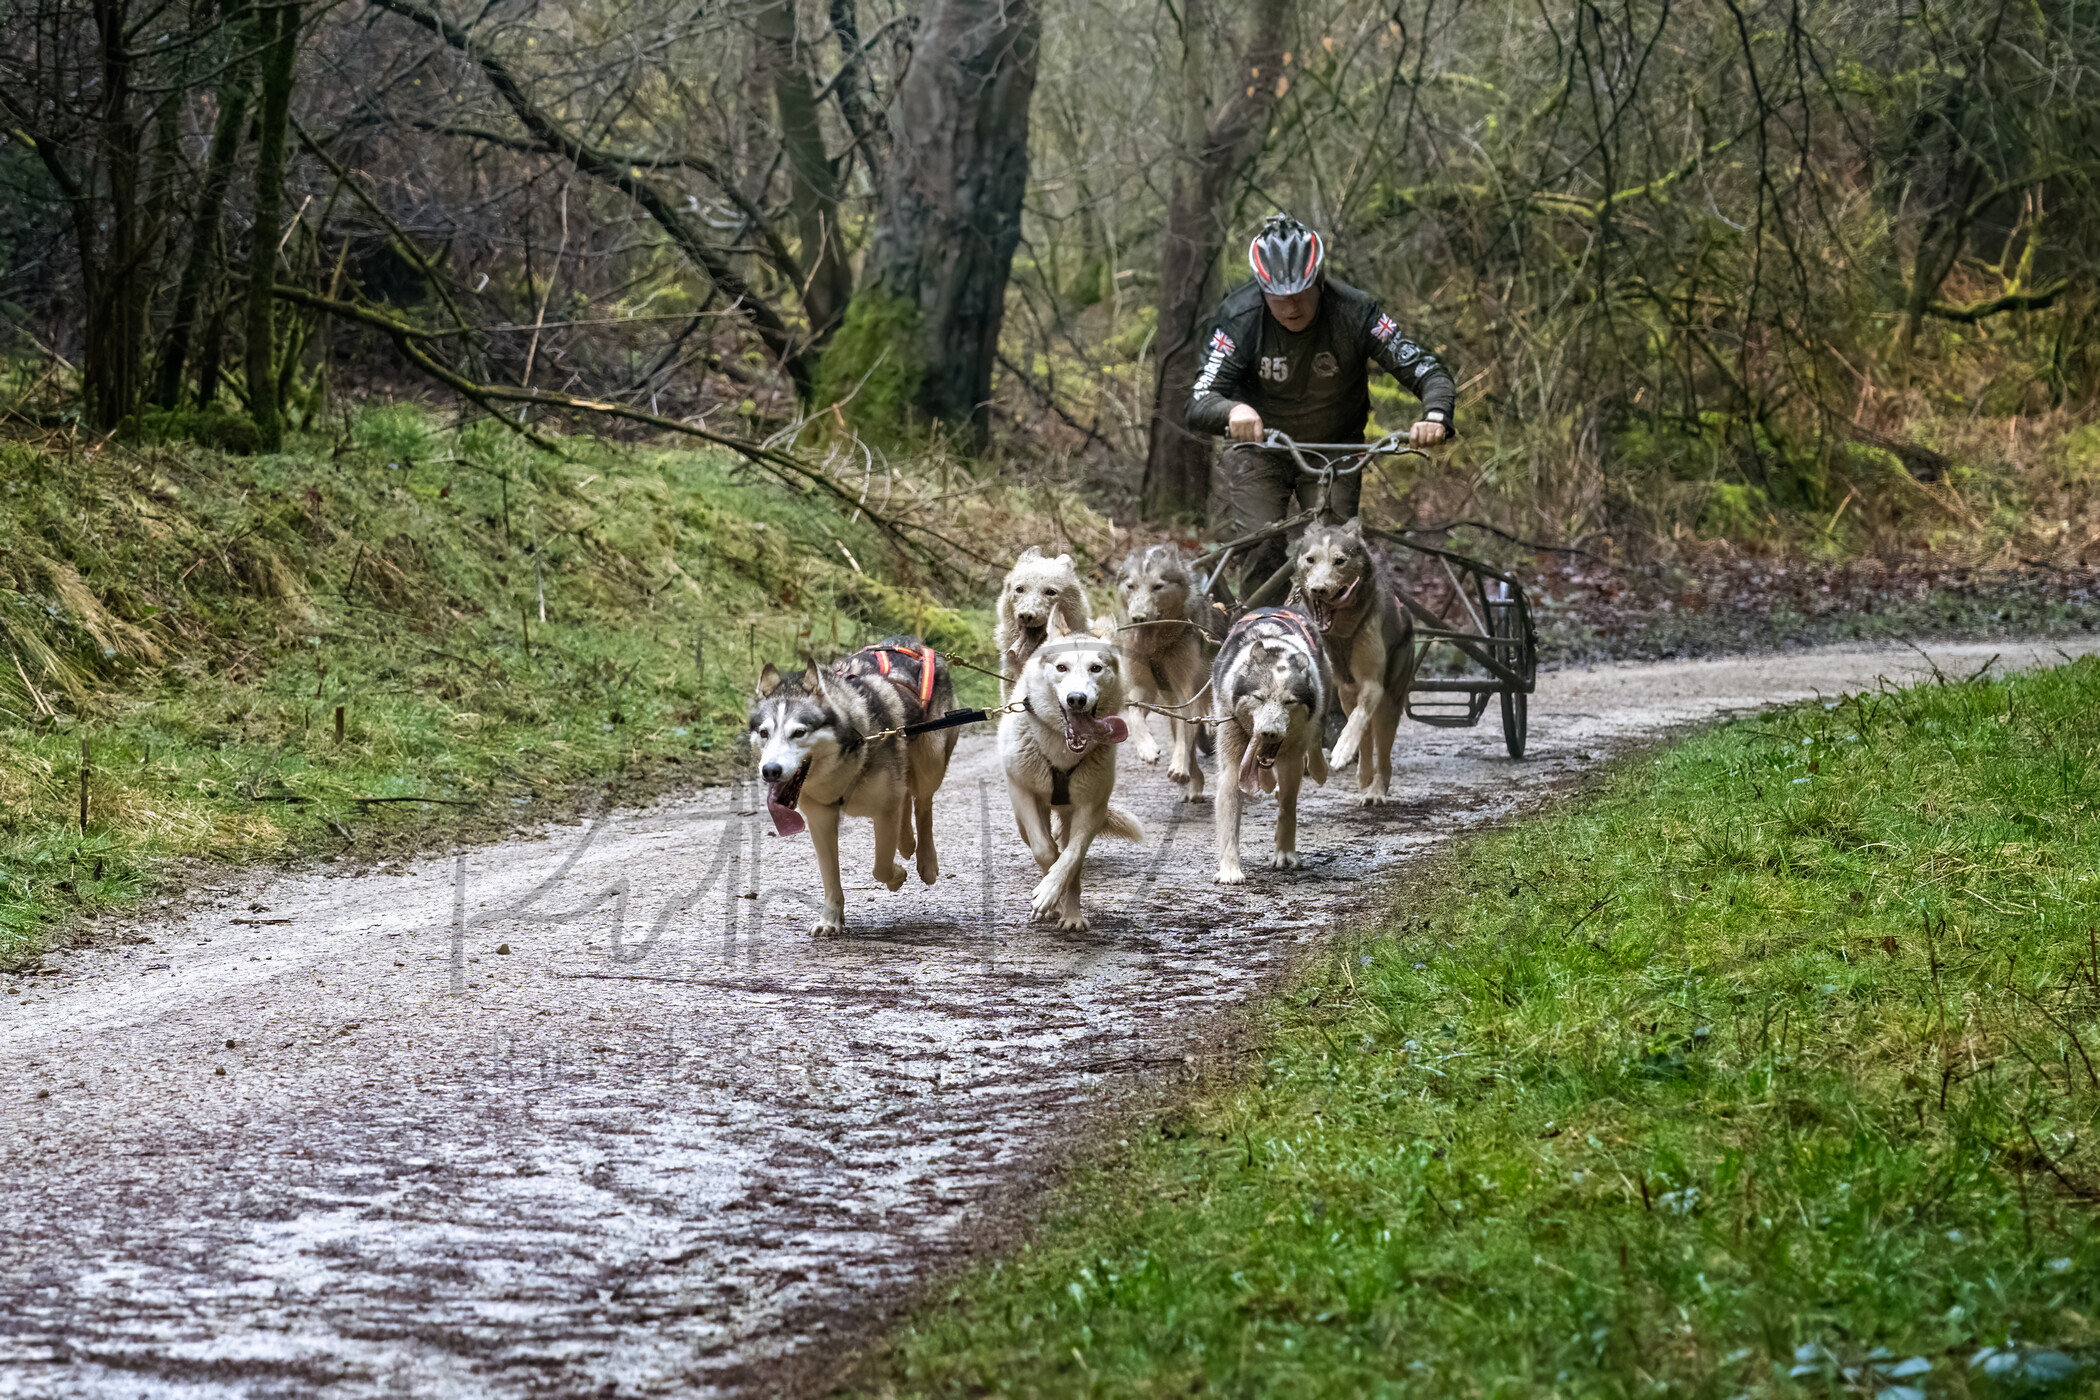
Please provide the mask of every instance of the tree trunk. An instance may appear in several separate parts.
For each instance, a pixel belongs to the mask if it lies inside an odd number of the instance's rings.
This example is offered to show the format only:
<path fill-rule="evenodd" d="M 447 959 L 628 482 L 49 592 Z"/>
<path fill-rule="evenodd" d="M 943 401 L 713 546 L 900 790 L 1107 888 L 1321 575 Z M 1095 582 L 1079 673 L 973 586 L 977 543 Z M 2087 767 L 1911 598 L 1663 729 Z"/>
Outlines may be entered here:
<path fill-rule="evenodd" d="M 1918 240 L 1901 347 L 1901 359 L 1908 370 L 1925 312 L 1956 265 L 1967 241 L 1976 193 L 1986 174 L 1981 164 L 1966 162 L 1968 168 L 1953 181 L 1947 209 L 1927 219 Z"/>
<path fill-rule="evenodd" d="M 295 62 L 300 26 L 300 7 L 295 2 L 261 7 L 257 32 L 263 37 L 261 94 L 253 233 L 248 265 L 245 315 L 246 327 L 245 379 L 260 452 L 277 452 L 283 444 L 275 353 L 274 287 L 283 203 L 290 98 L 295 76 Z"/>
<path fill-rule="evenodd" d="M 1248 37 L 1229 98 L 1206 126 L 1202 42 L 1207 3 L 1189 0 L 1184 8 L 1183 103 L 1186 125 L 1171 181 L 1162 249 L 1154 407 L 1141 492 L 1143 512 L 1151 519 L 1198 514 L 1206 507 L 1209 491 L 1211 443 L 1187 430 L 1186 413 L 1201 359 L 1204 322 L 1217 292 L 1215 272 L 1224 244 L 1232 188 L 1263 147 L 1277 97 L 1276 82 L 1293 0 L 1257 0 Z"/>
<path fill-rule="evenodd" d="M 790 181 L 790 202 L 800 244 L 799 261 L 805 284 L 798 289 L 809 324 L 810 344 L 822 345 L 836 328 L 853 289 L 839 222 L 837 176 L 827 154 L 808 68 L 799 51 L 794 0 L 770 0 L 757 13 L 754 21 L 764 65 L 770 72 L 780 138 Z"/>
<path fill-rule="evenodd" d="M 94 13 L 98 31 L 103 98 L 98 115 L 97 153 L 107 200 L 101 221 L 87 211 L 94 197 L 92 172 L 76 205 L 75 225 L 80 247 L 86 308 L 83 378 L 91 423 L 104 430 L 114 429 L 135 406 L 141 387 L 147 298 L 139 244 L 142 233 L 138 200 L 141 131 L 134 105 L 128 9 L 123 0 L 95 0 Z M 106 236 L 97 247 L 97 222 L 106 223 Z"/>
<path fill-rule="evenodd" d="M 166 409 L 175 407 L 180 397 L 182 380 L 207 277 L 219 252 L 223 204 L 234 174 L 236 157 L 248 113 L 252 71 L 244 53 L 249 47 L 242 17 L 237 10 L 227 17 L 227 31 L 234 36 L 236 54 L 224 73 L 218 93 L 218 112 L 204 178 L 190 222 L 191 240 L 179 280 L 172 313 L 156 368 L 153 400 Z"/>
<path fill-rule="evenodd" d="M 880 134 L 871 123 L 861 95 L 866 84 L 864 66 L 867 61 L 859 31 L 854 0 L 829 0 L 830 24 L 841 48 L 842 70 L 834 82 L 832 92 L 843 120 L 853 137 L 853 147 L 837 165 L 839 183 L 843 188 L 849 176 L 855 154 L 865 163 L 874 184 L 879 186 L 882 179 L 882 154 L 876 144 Z"/>
<path fill-rule="evenodd" d="M 213 295 L 198 356 L 196 403 L 200 409 L 209 407 L 215 401 L 224 367 L 226 334 L 233 305 L 231 295 L 231 278 L 216 279 L 219 288 Z"/>
<path fill-rule="evenodd" d="M 1028 160 L 1029 107 L 1036 75 L 1041 21 L 1037 0 L 933 0 L 890 119 L 891 145 L 882 206 L 853 313 L 895 361 L 908 405 L 918 416 L 962 428 L 976 447 L 988 436 L 990 383 L 1013 253 L 1018 243 Z"/>

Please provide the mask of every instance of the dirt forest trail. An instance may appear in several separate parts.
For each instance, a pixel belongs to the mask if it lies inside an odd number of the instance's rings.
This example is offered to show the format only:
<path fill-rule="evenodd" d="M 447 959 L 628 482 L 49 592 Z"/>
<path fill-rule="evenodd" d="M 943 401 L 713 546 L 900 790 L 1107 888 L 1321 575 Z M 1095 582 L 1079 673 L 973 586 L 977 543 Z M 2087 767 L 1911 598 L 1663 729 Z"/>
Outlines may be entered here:
<path fill-rule="evenodd" d="M 1087 872 L 1091 932 L 1070 936 L 1024 922 L 1034 870 L 1014 830 L 989 736 L 965 738 L 935 813 L 944 878 L 891 895 L 868 878 L 868 824 L 847 823 L 848 937 L 815 942 L 805 932 L 818 885 L 808 840 L 775 837 L 750 792 L 715 790 L 386 874 L 234 874 L 136 927 L 152 941 L 53 955 L 0 999 L 0 1138 L 7 1188 L 0 1212 L 0 1394 L 42 1396 L 685 1395 L 807 1389 L 927 1272 L 967 1251 L 991 1202 L 1020 1185 L 1097 1106 L 1135 1086 L 1171 1084 L 1229 1008 L 1274 979 L 1327 930 L 1377 900 L 1377 875 L 1462 832 L 1521 811 L 1610 755 L 1679 726 L 1769 703 L 1931 676 L 1915 650 L 1826 649 L 1778 656 L 1547 673 L 1532 704 L 1531 759 L 1508 761 L 1492 716 L 1477 730 L 1403 729 L 1393 806 L 1363 810 L 1334 785 L 1308 791 L 1298 873 L 1251 867 L 1247 886 L 1216 888 L 1209 802 L 1184 806 L 1162 772 L 1125 757 L 1118 798 L 1147 825 L 1146 843 L 1099 842 Z M 2057 661 L 2055 642 L 1932 646 L 1948 675 Z M 1272 804 L 1250 812 L 1248 853 L 1266 853 Z"/>

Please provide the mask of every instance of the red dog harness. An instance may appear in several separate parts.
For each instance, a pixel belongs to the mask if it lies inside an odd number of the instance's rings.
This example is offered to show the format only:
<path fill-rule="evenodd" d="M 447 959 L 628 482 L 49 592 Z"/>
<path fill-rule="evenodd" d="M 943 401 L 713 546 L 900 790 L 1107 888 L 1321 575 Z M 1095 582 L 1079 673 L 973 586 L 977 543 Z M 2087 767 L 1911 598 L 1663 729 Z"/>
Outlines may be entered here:
<path fill-rule="evenodd" d="M 918 650 L 875 644 L 862 649 L 837 665 L 835 672 L 843 680 L 855 674 L 853 663 L 866 656 L 872 656 L 878 673 L 896 683 L 909 693 L 915 688 L 902 676 L 892 675 L 891 654 L 909 657 L 919 662 L 919 677 L 915 692 L 922 710 L 931 705 L 935 683 L 938 655 L 930 645 L 922 642 Z"/>
<path fill-rule="evenodd" d="M 1320 654 L 1321 645 L 1310 621 L 1301 614 L 1289 608 L 1276 607 L 1248 613 L 1235 622 L 1228 632 L 1228 638 L 1263 621 L 1276 621 L 1300 639 L 1316 657 Z"/>

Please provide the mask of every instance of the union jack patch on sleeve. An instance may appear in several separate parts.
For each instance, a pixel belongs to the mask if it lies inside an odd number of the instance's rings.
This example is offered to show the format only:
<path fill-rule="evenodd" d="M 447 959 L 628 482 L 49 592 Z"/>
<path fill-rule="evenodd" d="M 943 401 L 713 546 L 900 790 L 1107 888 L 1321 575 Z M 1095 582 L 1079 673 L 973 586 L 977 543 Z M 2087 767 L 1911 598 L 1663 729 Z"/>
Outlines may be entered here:
<path fill-rule="evenodd" d="M 1220 353 L 1229 355 L 1236 350 L 1236 343 L 1222 330 L 1216 330 L 1212 338 L 1211 345 L 1213 350 Z"/>
<path fill-rule="evenodd" d="M 1381 343 L 1389 342 L 1397 331 L 1396 325 L 1390 317 L 1382 314 L 1376 323 L 1373 330 L 1374 337 Z"/>

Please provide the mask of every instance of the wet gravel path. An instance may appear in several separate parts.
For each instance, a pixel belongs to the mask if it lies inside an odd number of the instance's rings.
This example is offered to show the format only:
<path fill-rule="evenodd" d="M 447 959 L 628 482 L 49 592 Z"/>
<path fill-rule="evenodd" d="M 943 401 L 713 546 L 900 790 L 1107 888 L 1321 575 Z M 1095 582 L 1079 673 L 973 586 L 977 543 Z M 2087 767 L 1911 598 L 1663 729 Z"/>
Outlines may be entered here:
<path fill-rule="evenodd" d="M 1301 839 L 1310 868 L 1215 888 L 1209 804 L 1183 805 L 1162 771 L 1125 760 L 1119 796 L 1148 826 L 1144 845 L 1100 841 L 1088 866 L 1089 934 L 1064 936 L 1023 922 L 1034 869 L 1014 830 L 988 739 L 964 742 L 936 811 L 944 878 L 891 895 L 869 880 L 867 823 L 847 826 L 848 938 L 815 942 L 804 933 L 817 886 L 807 841 L 776 838 L 748 793 L 718 790 L 389 874 L 242 877 L 139 925 L 151 942 L 55 955 L 0 1000 L 0 1394 L 46 1396 L 761 1395 L 824 1371 L 847 1335 L 968 1243 L 988 1204 L 1107 1092 L 1177 1073 L 1216 1015 L 1283 971 L 1309 942 L 1376 894 L 1374 875 L 1457 833 L 1512 813 L 1628 744 L 1728 711 L 1919 676 L 1927 663 L 1913 651 L 1828 649 L 1775 657 L 1603 668 L 1543 676 L 1526 763 L 1506 759 L 1497 730 L 1404 729 L 1393 806 L 1369 810 L 1309 787 Z M 2054 644 L 1934 647 L 1947 671 L 2054 661 Z M 1249 852 L 1265 851 L 1271 806 L 1251 812 Z"/>

